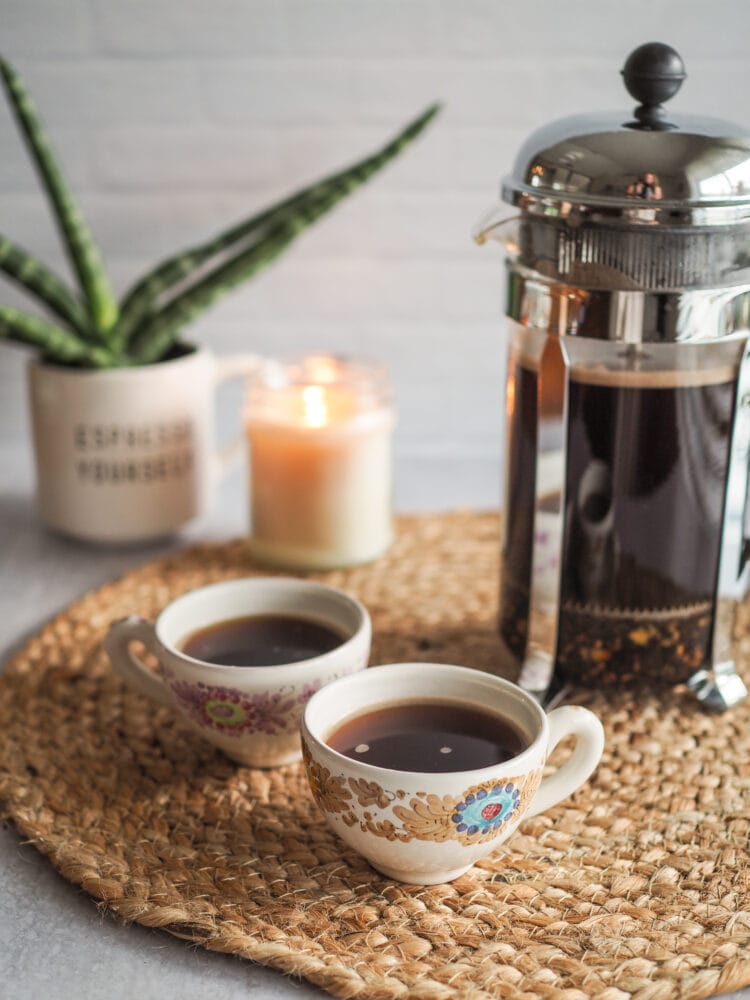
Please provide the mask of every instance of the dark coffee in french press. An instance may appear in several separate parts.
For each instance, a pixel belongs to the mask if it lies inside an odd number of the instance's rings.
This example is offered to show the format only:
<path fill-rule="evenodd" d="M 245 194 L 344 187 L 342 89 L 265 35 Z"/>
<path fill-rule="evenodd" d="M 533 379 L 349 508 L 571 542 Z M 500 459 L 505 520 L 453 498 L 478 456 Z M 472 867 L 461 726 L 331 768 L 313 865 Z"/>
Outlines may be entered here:
<path fill-rule="evenodd" d="M 591 373 L 571 371 L 568 392 L 567 464 L 557 660 L 562 672 L 571 678 L 584 673 L 589 681 L 624 681 L 651 674 L 668 684 L 686 680 L 709 659 L 713 606 L 736 380 L 731 368 L 692 373 L 690 379 L 598 376 L 591 380 Z M 505 516 L 523 530 L 516 531 L 506 548 L 501 627 L 519 660 L 524 655 L 533 523 L 523 512 L 534 509 L 534 463 L 517 460 Z M 519 365 L 515 374 L 520 405 L 530 411 L 518 421 L 518 428 L 535 424 L 536 373 Z M 516 443 L 512 449 L 517 457 L 524 450 Z M 658 428 L 659 445 L 652 446 Z"/>
<path fill-rule="evenodd" d="M 501 635 L 520 668 L 520 683 L 544 698 L 570 680 L 603 686 L 633 681 L 651 685 L 687 682 L 699 698 L 715 708 L 726 707 L 747 693 L 735 670 L 732 629 L 736 604 L 747 589 L 745 513 L 747 488 L 750 376 L 746 359 L 750 320 L 750 137 L 735 126 L 713 120 L 667 117 L 661 102 L 674 94 L 685 74 L 675 50 L 653 43 L 633 52 L 623 72 L 628 89 L 641 103 L 632 120 L 593 115 L 556 122 L 529 138 L 503 188 L 504 198 L 520 210 L 512 220 L 488 219 L 478 237 L 498 236 L 509 248 L 508 314 L 511 322 L 507 391 L 506 497 L 500 620 Z"/>

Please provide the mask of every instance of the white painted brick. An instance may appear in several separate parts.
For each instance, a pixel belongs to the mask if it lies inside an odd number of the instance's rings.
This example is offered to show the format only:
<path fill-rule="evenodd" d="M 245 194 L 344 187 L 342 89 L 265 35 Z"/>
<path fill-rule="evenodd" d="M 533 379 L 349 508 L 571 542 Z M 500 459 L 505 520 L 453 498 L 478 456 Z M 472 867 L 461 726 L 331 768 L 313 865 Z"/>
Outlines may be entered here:
<path fill-rule="evenodd" d="M 625 38 L 626 44 L 621 52 L 623 60 L 631 49 L 642 42 L 654 39 L 667 42 L 675 47 L 683 56 L 689 75 L 695 59 L 704 56 L 710 56 L 724 60 L 733 56 L 746 63 L 747 55 L 747 39 L 750 32 L 750 6 L 742 0 L 717 0 L 710 4 L 697 0 L 662 0 L 657 4 L 650 4 L 650 11 L 644 11 L 643 18 L 633 22 Z M 722 89 L 716 86 L 716 94 Z"/>
<path fill-rule="evenodd" d="M 324 320 L 312 315 L 305 321 L 250 317 L 246 308 L 238 303 L 240 308 L 215 310 L 200 320 L 195 335 L 225 351 L 236 350 L 249 345 L 262 352 L 279 353 L 309 352 L 318 348 L 375 357 L 408 382 L 426 381 L 435 377 L 464 378 L 476 371 L 478 362 L 484 374 L 503 379 L 504 363 L 504 324 L 500 316 L 481 323 L 466 321 L 459 326 L 433 321 L 394 321 L 378 316 L 365 316 L 354 321 L 344 318 Z"/>
<path fill-rule="evenodd" d="M 620 62 L 612 58 L 577 57 L 541 63 L 538 73 L 541 90 L 541 98 L 531 117 L 530 125 L 532 129 L 553 119 L 594 111 L 620 109 L 623 121 L 627 121 L 635 103 L 624 88 L 619 70 Z"/>
<path fill-rule="evenodd" d="M 88 129 L 93 126 L 134 122 L 141 123 L 195 124 L 201 116 L 202 100 L 194 67 L 188 62 L 119 59 L 109 60 L 97 59 L 26 61 L 21 65 L 27 85 L 45 118 L 58 127 L 78 125 Z"/>
<path fill-rule="evenodd" d="M 243 203 L 241 198 L 229 199 L 220 197 L 189 195 L 165 198 L 163 193 L 133 193 L 122 191 L 116 194 L 97 192 L 84 194 L 85 205 L 90 223 L 106 255 L 128 259 L 134 266 L 140 262 L 145 266 L 175 251 L 205 240 L 241 218 L 251 214 L 259 205 Z M 31 195 L 0 195 L 0 216 L 4 227 L 19 240 L 44 248 L 54 241 L 54 234 L 39 198 Z"/>
<path fill-rule="evenodd" d="M 432 0 L 302 0 L 284 0 L 280 5 L 285 12 L 289 52 L 313 53 L 318 56 L 335 54 L 351 58 L 372 56 L 405 55 L 415 56 L 440 51 L 444 36 L 441 12 Z"/>
<path fill-rule="evenodd" d="M 190 327 L 189 338 L 199 341 L 218 353 L 229 354 L 248 349 L 266 355 L 284 355 L 314 352 L 321 348 L 328 351 L 351 351 L 352 329 L 350 323 L 338 323 L 322 322 L 313 316 L 307 323 L 291 322 L 282 323 L 275 318 L 264 317 L 251 319 L 246 314 L 229 321 L 220 310 L 213 309 Z"/>
<path fill-rule="evenodd" d="M 498 189 L 499 177 L 508 169 L 523 138 L 523 130 L 450 127 L 447 120 L 438 123 L 411 146 L 374 181 L 382 192 L 463 191 L 478 189 L 491 200 Z M 304 183 L 327 174 L 357 160 L 382 145 L 386 138 L 395 131 L 395 125 L 385 134 L 382 126 L 342 128 L 321 126 L 314 128 L 293 128 L 277 130 L 278 170 L 281 176 L 301 179 Z"/>
<path fill-rule="evenodd" d="M 357 86 L 360 70 L 356 63 L 345 59 L 279 58 L 271 59 L 266 57 L 231 61 L 204 61 L 200 67 L 203 98 L 208 114 L 217 121 L 241 126 L 249 123 L 280 126 L 326 123 L 342 127 L 357 121 L 359 110 Z M 394 120 L 392 108 L 388 121 Z"/>
<path fill-rule="evenodd" d="M 73 288 L 77 287 L 75 278 L 56 228 L 44 202 L 37 197 L 3 195 L 0 200 L 0 232 L 40 259 Z M 31 300 L 0 277 L 2 285 L 2 303 L 25 308 Z M 82 206 L 93 226 L 95 238 L 99 237 L 95 217 L 88 199 L 84 197 L 81 201 Z M 13 207 L 6 213 L 4 206 L 9 204 Z"/>
<path fill-rule="evenodd" d="M 141 127 L 104 128 L 95 134 L 94 168 L 100 183 L 105 186 L 135 190 L 160 190 L 170 194 L 176 188 L 200 189 L 217 192 L 228 186 L 238 187 L 268 184 L 278 171 L 277 156 L 277 137 L 272 130 L 252 130 L 234 131 L 211 128 L 197 129 L 166 127 L 160 129 Z"/>
<path fill-rule="evenodd" d="M 599 0 L 570 0 L 566 3 L 546 0 L 440 0 L 447 45 L 454 51 L 469 54 L 495 54 L 497 58 L 526 56 L 532 63 L 536 58 L 587 57 L 595 53 L 623 62 L 629 51 L 643 42 L 657 40 L 670 43 L 687 56 L 690 49 L 714 55 L 744 54 L 750 26 L 750 6 L 742 0 L 726 0 L 709 6 L 702 0 L 630 0 L 626 6 L 618 6 Z"/>
<path fill-rule="evenodd" d="M 472 261 L 450 261 L 442 265 L 444 274 L 442 304 L 444 318 L 448 321 L 470 319 L 486 322 L 499 313 L 505 272 L 499 248 L 490 245 L 475 249 L 476 259 Z"/>
<path fill-rule="evenodd" d="M 381 61 L 373 59 L 306 59 L 256 59 L 239 62 L 204 64 L 201 71 L 206 104 L 210 114 L 221 122 L 295 124 L 331 123 L 344 127 L 356 121 L 360 125 L 379 122 L 394 130 L 401 119 L 403 123 L 437 100 L 445 104 L 444 122 L 461 125 L 509 123 L 527 125 L 529 110 L 538 108 L 543 92 L 542 77 L 537 67 L 525 60 L 475 61 L 389 58 L 386 72 Z"/>
<path fill-rule="evenodd" d="M 391 331 L 399 329 L 399 325 L 379 322 L 375 331 L 366 320 L 354 322 L 350 319 L 321 319 L 311 314 L 307 321 L 251 316 L 249 309 L 233 310 L 231 317 L 225 308 L 219 307 L 203 315 L 191 329 L 191 336 L 211 345 L 217 351 L 230 352 L 250 348 L 264 354 L 290 354 L 323 350 L 365 357 L 370 356 L 389 364 L 393 356 L 389 351 L 398 351 L 398 345 L 393 343 Z M 406 363 L 406 371 L 420 373 L 420 368 Z"/>
<path fill-rule="evenodd" d="M 750 78 L 746 56 L 741 59 L 716 59 L 690 58 L 688 65 L 688 78 L 673 102 L 676 109 L 717 117 L 730 121 L 750 130 Z M 750 12 L 750 4 L 746 9 Z"/>
<path fill-rule="evenodd" d="M 445 510 L 459 508 L 496 510 L 500 502 L 500 478 L 498 461 L 494 457 L 483 454 L 438 454 L 408 453 L 403 455 L 398 451 L 395 485 L 397 509 L 405 511 L 427 511 L 439 509 Z M 440 494 L 436 497 L 433 485 L 440 482 Z"/>
<path fill-rule="evenodd" d="M 423 259 L 450 258 L 475 259 L 476 246 L 471 238 L 472 228 L 486 206 L 480 197 L 453 194 L 449 197 L 431 192 L 417 192 L 405 194 L 383 192 L 378 178 L 374 178 L 367 187 L 355 193 L 315 226 L 314 237 L 304 243 L 299 250 L 300 256 L 354 254 L 375 257 L 419 258 Z"/>
<path fill-rule="evenodd" d="M 396 374 L 395 384 L 398 413 L 398 435 L 406 446 L 417 447 L 422 450 L 433 441 L 445 441 L 451 431 L 451 423 L 449 410 L 445 405 L 445 400 L 450 384 L 447 379 L 434 378 L 407 383 Z"/>
<path fill-rule="evenodd" d="M 453 439 L 484 444 L 500 438 L 503 433 L 503 418 L 504 387 L 501 375 L 501 366 L 499 356 L 491 366 L 486 358 L 483 371 L 477 365 L 471 374 L 465 372 L 451 379 L 444 403 L 446 409 L 450 415 Z"/>
<path fill-rule="evenodd" d="M 89 50 L 91 43 L 91 30 L 87 3 L 83 0 L 4 0 L 0 9 L 0 33 L 3 55 L 14 62 L 19 56 L 61 54 L 75 55 Z"/>
<path fill-rule="evenodd" d="M 392 124 L 391 128 L 376 126 L 365 127 L 351 124 L 343 126 L 322 125 L 315 127 L 298 127 L 276 130 L 278 160 L 277 165 L 281 176 L 298 178 L 296 183 L 300 186 L 339 170 L 371 154 L 383 146 L 406 120 Z M 430 142 L 434 135 L 428 134 L 404 152 L 398 160 L 388 165 L 373 183 L 382 183 L 384 178 L 397 172 L 405 161 L 413 158 L 421 146 Z"/>
<path fill-rule="evenodd" d="M 504 378 L 505 354 L 504 321 L 499 314 L 482 321 L 465 321 L 460 324 L 441 322 L 415 324 L 388 322 L 373 323 L 372 327 L 378 336 L 372 338 L 373 345 L 377 345 L 379 358 L 394 369 L 399 368 L 411 382 L 426 377 L 446 377 L 455 381 L 464 382 L 476 376 L 502 382 Z"/>
<path fill-rule="evenodd" d="M 248 307 L 254 315 L 271 312 L 281 318 L 303 321 L 311 314 L 327 319 L 346 319 L 361 321 L 375 315 L 393 319 L 415 319 L 438 318 L 441 314 L 443 266 L 419 260 L 381 261 L 349 259 L 328 260 L 298 259 L 292 253 L 286 260 L 266 271 L 260 279 L 253 283 L 252 294 L 248 296 Z M 314 239 L 313 233 L 301 239 Z"/>
<path fill-rule="evenodd" d="M 166 256 L 208 239 L 240 216 L 226 214 L 220 202 L 216 205 L 210 197 L 205 199 L 187 196 L 165 198 L 163 194 L 132 194 L 121 191 L 115 199 L 108 194 L 92 196 L 89 200 L 91 217 L 95 224 L 97 235 L 105 252 L 114 256 L 126 257 L 149 267 Z"/>
<path fill-rule="evenodd" d="M 498 195 L 500 179 L 510 168 L 525 135 L 525 130 L 519 126 L 512 128 L 452 127 L 447 120 L 436 125 L 434 129 L 404 155 L 384 176 L 382 182 L 384 190 L 405 192 L 420 191 L 444 191 L 451 196 L 455 192 L 475 192 L 489 203 Z"/>
<path fill-rule="evenodd" d="M 435 57 L 421 60 L 400 58 L 388 60 L 388 71 L 384 73 L 382 63 L 366 59 L 357 63 L 355 82 L 360 116 L 365 120 L 392 120 L 395 108 L 403 109 L 402 114 L 407 116 L 438 100 L 444 104 L 442 119 L 438 119 L 432 127 L 487 125 L 521 125 L 527 128 L 529 115 L 538 107 L 542 94 L 539 72 L 534 63 L 522 59 L 484 60 Z"/>
<path fill-rule="evenodd" d="M 439 319 L 442 311 L 440 300 L 444 266 L 422 261 L 350 259 L 300 259 L 293 249 L 285 258 L 262 271 L 248 284 L 239 288 L 213 308 L 212 315 L 217 323 L 255 324 L 270 316 L 282 323 L 307 323 L 311 317 L 318 323 L 338 322 L 365 323 L 373 316 L 417 322 Z M 139 261 L 109 256 L 110 271 L 133 278 L 143 266 Z M 313 239 L 312 233 L 300 239 Z"/>
<path fill-rule="evenodd" d="M 544 89 L 538 67 L 525 60 L 461 60 L 441 58 L 390 58 L 385 72 L 382 60 L 304 57 L 203 62 L 200 71 L 208 112 L 219 121 L 237 123 L 268 123 L 302 125 L 324 123 L 344 127 L 354 124 L 382 123 L 395 130 L 401 116 L 403 123 L 437 100 L 445 104 L 444 120 L 461 125 L 511 123 L 527 125 L 529 113 L 538 109 Z"/>
<path fill-rule="evenodd" d="M 0 188 L 0 193 L 16 192 L 23 193 L 41 192 L 34 167 L 28 155 L 20 134 L 6 109 L 0 107 Z M 59 128 L 55 123 L 47 128 L 48 135 L 68 181 L 76 189 L 86 186 L 91 178 L 88 143 L 79 128 Z"/>
<path fill-rule="evenodd" d="M 543 65 L 540 74 L 543 92 L 542 101 L 538 109 L 539 123 L 550 119 L 593 109 L 620 109 L 626 121 L 635 104 L 623 87 L 620 75 L 614 71 L 611 59 L 578 57 Z M 745 60 L 705 58 L 697 53 L 686 59 L 688 77 L 677 95 L 667 105 L 677 116 L 681 113 L 705 115 L 735 120 L 746 125 L 750 123 L 748 100 L 750 96 L 750 81 Z"/>
<path fill-rule="evenodd" d="M 475 249 L 468 239 L 469 223 L 476 215 L 476 199 L 458 199 L 447 206 L 431 197 L 380 196 L 373 185 L 354 194 L 311 228 L 309 238 L 295 243 L 294 254 L 302 258 L 342 257 L 348 254 L 374 257 L 400 257 L 418 255 L 426 257 L 464 256 Z M 134 261 L 149 262 L 206 239 L 253 215 L 279 198 L 280 191 L 256 188 L 251 191 L 236 190 L 221 194 L 199 191 L 165 197 L 163 192 L 129 191 L 86 193 L 86 202 L 90 218 L 103 247 L 113 254 Z M 0 196 L 0 216 L 19 220 L 15 228 L 28 233 L 38 222 L 38 212 L 17 211 L 18 198 Z M 23 195 L 23 203 L 38 210 L 38 204 L 29 196 Z"/>
<path fill-rule="evenodd" d="M 269 266 L 246 285 L 239 287 L 212 309 L 218 323 L 255 324 L 270 315 L 279 322 L 306 324 L 311 316 L 318 322 L 348 322 L 354 325 L 369 324 L 374 316 L 389 322 L 407 322 L 424 325 L 454 323 L 459 332 L 463 322 L 491 323 L 500 313 L 500 263 L 483 267 L 482 262 L 469 266 L 460 263 L 402 259 L 332 258 L 301 258 L 293 249 L 280 261 Z M 109 254 L 108 265 L 112 274 L 126 276 L 128 281 L 136 278 L 146 264 Z M 313 239 L 312 233 L 301 239 Z"/>
<path fill-rule="evenodd" d="M 5 196 L 0 203 L 0 229 L 3 235 L 13 240 L 25 249 L 39 258 L 72 288 L 77 287 L 76 282 L 55 227 L 37 198 L 31 201 L 24 196 L 16 198 L 16 211 L 6 215 L 2 207 L 10 200 Z M 28 310 L 34 300 L 0 275 L 0 302 L 4 305 L 9 305 Z"/>
<path fill-rule="evenodd" d="M 529 130 L 520 127 L 492 129 L 479 128 L 456 130 L 456 158 L 454 184 L 458 189 L 475 191 L 489 199 L 489 205 L 499 198 L 501 179 L 510 171 Z M 533 126 L 542 124 L 541 120 Z"/>
<path fill-rule="evenodd" d="M 272 0 L 211 0 L 210 4 L 198 0 L 90 0 L 93 12 L 94 36 L 100 51 L 155 56 L 218 54 L 239 54 L 277 52 L 286 47 L 283 19 L 283 5 Z"/>

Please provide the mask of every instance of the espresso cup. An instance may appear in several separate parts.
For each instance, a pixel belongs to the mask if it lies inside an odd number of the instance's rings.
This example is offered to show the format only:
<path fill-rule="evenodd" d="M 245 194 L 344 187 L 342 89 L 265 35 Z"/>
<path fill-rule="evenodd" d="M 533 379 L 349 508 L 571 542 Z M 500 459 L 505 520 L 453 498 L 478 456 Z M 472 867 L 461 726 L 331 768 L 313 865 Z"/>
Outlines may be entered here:
<path fill-rule="evenodd" d="M 193 729 L 239 763 L 257 767 L 271 767 L 300 760 L 299 723 L 304 704 L 319 688 L 335 679 L 364 669 L 368 661 L 371 637 L 370 617 L 362 604 L 345 593 L 318 583 L 287 578 L 250 578 L 217 583 L 187 593 L 166 606 L 154 623 L 135 616 L 112 623 L 104 644 L 114 669 L 136 690 L 157 702 L 177 710 Z M 311 658 L 273 666 L 225 666 L 196 659 L 182 651 L 181 644 L 198 630 L 245 616 L 276 614 L 296 616 L 326 624 L 345 637 L 341 645 Z M 130 649 L 132 642 L 141 642 L 159 661 L 158 673 L 151 672 Z"/>
<path fill-rule="evenodd" d="M 402 882 L 427 885 L 452 881 L 505 841 L 523 819 L 542 813 L 571 794 L 588 779 L 601 758 L 605 739 L 599 718 L 583 707 L 563 706 L 547 714 L 531 696 L 509 681 L 471 669 L 446 664 L 408 663 L 377 667 L 337 681 L 317 693 L 305 707 L 302 723 L 302 749 L 312 794 L 332 829 L 384 875 Z M 432 773 L 389 769 L 349 758 L 333 749 L 327 742 L 343 723 L 387 706 L 426 699 L 492 712 L 510 722 L 523 735 L 526 749 L 508 761 L 475 770 Z M 573 734 L 577 742 L 569 758 L 549 777 L 541 777 L 548 755 L 561 740 Z"/>

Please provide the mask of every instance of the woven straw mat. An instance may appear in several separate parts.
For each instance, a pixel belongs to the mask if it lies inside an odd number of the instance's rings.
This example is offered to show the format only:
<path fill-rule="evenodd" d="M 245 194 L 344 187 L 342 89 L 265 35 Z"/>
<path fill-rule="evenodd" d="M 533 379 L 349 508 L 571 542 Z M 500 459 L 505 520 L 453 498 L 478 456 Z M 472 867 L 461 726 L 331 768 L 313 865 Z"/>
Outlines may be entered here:
<path fill-rule="evenodd" d="M 68 879 L 122 918 L 304 977 L 337 997 L 424 1000 L 503 998 L 697 998 L 750 985 L 750 704 L 718 717 L 699 710 L 683 690 L 656 695 L 577 693 L 605 721 L 608 744 L 594 779 L 558 807 L 525 822 L 501 850 L 449 885 L 412 887 L 384 879 L 330 832 L 312 800 L 300 765 L 264 771 L 239 767 L 188 730 L 171 712 L 126 689 L 109 667 L 100 643 L 110 621 L 132 613 L 153 617 L 175 595 L 211 581 L 259 573 L 241 542 L 196 547 L 145 566 L 79 600 L 56 618 L 15 657 L 0 683 L 0 810 Z M 436 660 L 492 670 L 497 665 L 496 611 L 499 524 L 493 515 L 455 514 L 402 519 L 392 552 L 374 566 L 316 577 L 355 593 L 370 609 L 374 625 L 373 662 Z"/>

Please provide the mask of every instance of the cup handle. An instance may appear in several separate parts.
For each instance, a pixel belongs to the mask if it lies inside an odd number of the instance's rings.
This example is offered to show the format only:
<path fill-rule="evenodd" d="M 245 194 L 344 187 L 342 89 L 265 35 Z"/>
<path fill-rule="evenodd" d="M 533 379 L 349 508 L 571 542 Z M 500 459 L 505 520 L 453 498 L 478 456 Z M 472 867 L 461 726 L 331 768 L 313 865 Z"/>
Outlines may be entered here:
<path fill-rule="evenodd" d="M 551 775 L 543 780 L 525 818 L 534 816 L 544 812 L 576 791 L 589 777 L 601 759 L 604 746 L 604 730 L 599 718 L 587 709 L 580 706 L 563 706 L 552 711 L 548 717 L 550 734 L 547 755 L 551 754 L 557 744 L 568 735 L 576 736 L 576 745 L 570 757 Z"/>
<path fill-rule="evenodd" d="M 216 358 L 215 382 L 215 388 L 228 379 L 246 377 L 254 373 L 262 362 L 262 358 L 258 355 L 247 353 Z M 236 465 L 243 456 L 245 447 L 244 435 L 241 430 L 231 442 L 219 449 L 216 458 L 216 470 L 218 479 L 223 479 Z"/>
<path fill-rule="evenodd" d="M 130 644 L 134 641 L 140 641 L 153 653 L 159 657 L 160 651 L 156 639 L 154 625 L 150 622 L 136 616 L 132 616 L 113 622 L 104 641 L 104 647 L 114 668 L 130 686 L 140 693 L 164 705 L 174 707 L 170 692 L 159 676 L 151 672 L 130 650 Z"/>

